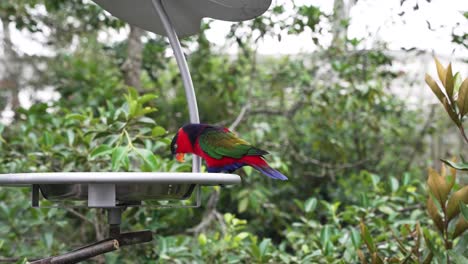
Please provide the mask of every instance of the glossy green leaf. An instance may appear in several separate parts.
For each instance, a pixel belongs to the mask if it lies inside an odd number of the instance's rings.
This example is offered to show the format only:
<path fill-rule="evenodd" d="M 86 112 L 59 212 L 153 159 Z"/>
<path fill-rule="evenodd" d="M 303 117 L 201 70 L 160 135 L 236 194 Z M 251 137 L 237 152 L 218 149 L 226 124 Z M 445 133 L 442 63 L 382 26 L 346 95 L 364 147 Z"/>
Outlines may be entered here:
<path fill-rule="evenodd" d="M 112 154 L 111 162 L 113 171 L 117 171 L 120 167 L 122 164 L 122 162 L 127 155 L 128 151 L 129 150 L 127 146 L 123 146 L 125 147 L 117 147 L 113 149 Z"/>
<path fill-rule="evenodd" d="M 241 213 L 246 211 L 248 207 L 249 201 L 248 197 L 246 197 L 244 198 L 239 201 L 238 208 L 238 212 Z"/>
<path fill-rule="evenodd" d="M 158 171 L 158 162 L 154 154 L 149 150 L 139 148 L 141 149 L 135 149 L 136 153 L 142 158 L 145 165 L 153 172 Z"/>
<path fill-rule="evenodd" d="M 315 198 L 310 198 L 305 202 L 304 207 L 304 211 L 307 213 L 315 210 L 315 209 L 317 205 L 317 199 Z"/>
<path fill-rule="evenodd" d="M 164 128 L 160 126 L 157 126 L 152 129 L 152 135 L 153 137 L 157 137 L 164 136 L 167 132 Z"/>
<path fill-rule="evenodd" d="M 466 221 L 468 221 L 468 201 L 467 203 L 468 197 L 465 196 L 464 199 L 465 199 L 463 202 L 459 202 L 459 206 L 461 214 L 465 220 Z M 468 188 L 468 186 L 465 186 L 465 188 Z"/>
<path fill-rule="evenodd" d="M 441 159 L 441 161 L 442 161 L 448 165 L 458 170 L 462 170 L 464 171 L 468 170 L 468 163 L 457 163 L 453 161 L 446 159 Z"/>
<path fill-rule="evenodd" d="M 103 156 L 111 154 L 113 152 L 113 148 L 112 148 L 109 146 L 104 144 L 95 148 L 90 154 L 90 158 L 92 159 L 96 158 L 100 156 Z"/>

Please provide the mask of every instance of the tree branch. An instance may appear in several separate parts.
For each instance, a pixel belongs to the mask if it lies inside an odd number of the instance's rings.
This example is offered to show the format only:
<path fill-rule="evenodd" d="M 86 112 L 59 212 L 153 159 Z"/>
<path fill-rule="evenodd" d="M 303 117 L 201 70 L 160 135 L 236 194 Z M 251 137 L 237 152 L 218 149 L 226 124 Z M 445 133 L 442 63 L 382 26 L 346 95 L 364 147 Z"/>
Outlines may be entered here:
<path fill-rule="evenodd" d="M 250 108 L 250 104 L 249 103 L 242 107 L 242 108 L 239 114 L 232 124 L 229 126 L 229 130 L 230 130 L 234 131 L 239 124 L 242 120 L 247 112 Z"/>
<path fill-rule="evenodd" d="M 139 231 L 141 232 L 122 233 L 118 238 L 112 239 L 106 239 L 84 247 L 80 248 L 59 256 L 51 257 L 31 262 L 31 264 L 67 264 L 76 263 L 113 251 L 118 250 L 120 247 L 137 244 L 144 243 L 152 241 L 152 232 L 148 231 Z"/>

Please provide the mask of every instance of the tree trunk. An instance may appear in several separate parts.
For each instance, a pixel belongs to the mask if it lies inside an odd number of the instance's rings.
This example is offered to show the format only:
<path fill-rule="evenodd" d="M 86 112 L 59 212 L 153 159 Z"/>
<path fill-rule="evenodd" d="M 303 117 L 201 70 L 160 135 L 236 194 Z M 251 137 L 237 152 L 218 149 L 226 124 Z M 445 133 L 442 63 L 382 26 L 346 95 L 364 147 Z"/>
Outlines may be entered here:
<path fill-rule="evenodd" d="M 333 10 L 332 31 L 333 37 L 331 46 L 340 50 L 344 50 L 348 31 L 348 25 L 350 21 L 350 13 L 351 7 L 355 5 L 357 1 L 355 0 L 335 0 Z"/>
<path fill-rule="evenodd" d="M 9 94 L 9 100 L 7 104 L 10 106 L 13 111 L 20 106 L 19 95 L 20 90 L 19 83 L 19 79 L 21 68 L 19 62 L 18 55 L 13 48 L 13 44 L 11 40 L 11 34 L 9 28 L 9 24 L 7 19 L 3 17 L 0 17 L 0 22 L 2 25 L 3 36 L 2 41 L 3 53 L 3 57 L 0 62 L 3 64 L 4 72 L 4 76 L 0 76 L 0 89 L 7 89 Z M 5 109 L 0 109 L 1 111 Z"/>
<path fill-rule="evenodd" d="M 122 67 L 122 72 L 123 70 L 125 84 L 126 84 L 135 88 L 138 90 L 141 90 L 141 83 L 140 79 L 142 63 L 142 53 L 144 45 L 141 38 L 144 34 L 143 30 L 139 28 L 134 26 L 130 26 L 130 31 L 127 42 L 127 57 Z"/>

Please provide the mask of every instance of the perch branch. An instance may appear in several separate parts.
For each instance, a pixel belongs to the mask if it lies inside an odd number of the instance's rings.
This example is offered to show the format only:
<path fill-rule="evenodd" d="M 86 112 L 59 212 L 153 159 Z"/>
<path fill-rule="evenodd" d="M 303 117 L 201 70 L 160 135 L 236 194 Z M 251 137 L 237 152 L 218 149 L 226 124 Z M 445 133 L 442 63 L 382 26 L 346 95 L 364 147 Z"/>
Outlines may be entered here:
<path fill-rule="evenodd" d="M 76 263 L 113 251 L 117 250 L 121 247 L 131 245 L 149 242 L 152 240 L 152 232 L 148 231 L 139 231 L 141 232 L 122 233 L 118 238 L 112 239 L 108 239 L 80 248 L 59 256 L 51 257 L 31 262 L 31 264 L 69 264 Z"/>

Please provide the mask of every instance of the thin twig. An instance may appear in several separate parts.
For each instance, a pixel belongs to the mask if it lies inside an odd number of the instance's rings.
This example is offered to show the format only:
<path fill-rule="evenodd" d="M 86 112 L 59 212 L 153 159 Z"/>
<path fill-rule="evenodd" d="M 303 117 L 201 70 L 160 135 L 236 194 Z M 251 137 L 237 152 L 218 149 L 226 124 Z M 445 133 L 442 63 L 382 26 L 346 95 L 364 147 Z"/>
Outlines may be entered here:
<path fill-rule="evenodd" d="M 245 115 L 248 110 L 249 108 L 250 110 L 250 104 L 245 104 L 247 105 L 243 106 L 239 114 L 232 124 L 229 126 L 229 130 L 234 131 L 239 124 L 241 122 Z"/>
<path fill-rule="evenodd" d="M 463 125 L 459 125 L 461 126 L 459 128 L 463 138 L 464 138 L 465 142 L 468 143 L 468 139 L 465 133 L 465 131 Z"/>

